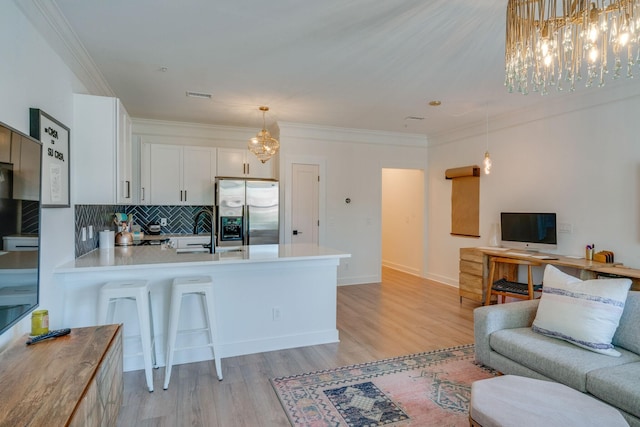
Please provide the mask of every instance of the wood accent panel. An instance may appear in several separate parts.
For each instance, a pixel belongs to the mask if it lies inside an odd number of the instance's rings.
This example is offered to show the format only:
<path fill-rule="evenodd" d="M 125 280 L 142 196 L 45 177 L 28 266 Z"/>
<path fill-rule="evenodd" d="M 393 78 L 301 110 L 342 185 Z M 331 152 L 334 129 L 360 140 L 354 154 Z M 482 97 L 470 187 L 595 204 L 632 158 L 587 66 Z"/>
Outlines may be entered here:
<path fill-rule="evenodd" d="M 480 178 L 476 176 L 467 176 L 453 179 L 452 184 L 451 207 L 451 234 L 472 237 L 479 237 L 479 208 L 480 186 Z"/>
<path fill-rule="evenodd" d="M 0 425 L 67 426 L 92 426 L 115 425 L 122 402 L 123 387 L 122 372 L 122 334 L 120 325 L 107 325 L 95 327 L 73 329 L 69 335 L 26 346 L 27 335 L 13 343 L 0 356 Z"/>

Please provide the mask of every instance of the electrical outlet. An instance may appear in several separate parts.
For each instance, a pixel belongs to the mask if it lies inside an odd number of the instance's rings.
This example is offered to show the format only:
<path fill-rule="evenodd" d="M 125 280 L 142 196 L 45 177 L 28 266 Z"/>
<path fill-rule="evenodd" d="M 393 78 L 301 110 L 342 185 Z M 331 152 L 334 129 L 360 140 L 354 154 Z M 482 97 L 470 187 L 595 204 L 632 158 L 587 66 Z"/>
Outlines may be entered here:
<path fill-rule="evenodd" d="M 273 307 L 272 310 L 272 317 L 273 321 L 277 321 L 281 320 L 281 311 L 279 307 Z"/>
<path fill-rule="evenodd" d="M 568 223 L 558 223 L 557 227 L 557 231 L 563 233 L 572 233 L 573 229 L 573 228 L 572 224 Z"/>
<path fill-rule="evenodd" d="M 82 227 L 81 232 L 81 239 L 83 242 L 87 240 L 87 232 L 86 227 Z"/>
<path fill-rule="evenodd" d="M 160 221 L 160 225 L 163 226 L 167 226 L 167 218 L 161 218 Z"/>
<path fill-rule="evenodd" d="M 94 226 L 90 225 L 88 226 L 89 238 L 89 239 L 93 239 L 93 227 Z"/>

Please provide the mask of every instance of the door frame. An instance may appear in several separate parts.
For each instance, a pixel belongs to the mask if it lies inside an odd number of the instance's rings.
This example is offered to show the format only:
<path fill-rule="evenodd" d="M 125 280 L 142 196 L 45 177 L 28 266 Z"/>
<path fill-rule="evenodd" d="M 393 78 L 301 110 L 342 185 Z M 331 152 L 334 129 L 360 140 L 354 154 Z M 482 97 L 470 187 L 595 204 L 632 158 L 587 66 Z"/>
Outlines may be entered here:
<path fill-rule="evenodd" d="M 423 209 L 423 230 L 422 243 L 423 247 L 422 266 L 418 276 L 425 278 L 427 269 L 429 246 L 428 248 L 429 218 L 428 202 L 429 198 L 429 169 L 426 160 L 418 159 L 417 160 L 408 162 L 399 162 L 382 160 L 379 164 L 379 171 L 380 193 L 379 197 L 380 207 L 380 220 L 381 220 L 379 233 L 380 245 L 379 249 L 380 271 L 380 278 L 382 274 L 382 187 L 382 169 L 422 170 L 424 182 Z"/>
<path fill-rule="evenodd" d="M 321 156 L 303 155 L 286 155 L 282 157 L 281 172 L 281 184 L 284 189 L 281 212 L 281 222 L 283 225 L 280 231 L 280 241 L 285 244 L 290 244 L 293 229 L 292 222 L 292 170 L 293 164 L 304 164 L 317 165 L 320 178 L 318 196 L 318 218 L 319 222 L 318 233 L 318 245 L 322 246 L 325 241 L 326 217 L 326 158 Z"/>

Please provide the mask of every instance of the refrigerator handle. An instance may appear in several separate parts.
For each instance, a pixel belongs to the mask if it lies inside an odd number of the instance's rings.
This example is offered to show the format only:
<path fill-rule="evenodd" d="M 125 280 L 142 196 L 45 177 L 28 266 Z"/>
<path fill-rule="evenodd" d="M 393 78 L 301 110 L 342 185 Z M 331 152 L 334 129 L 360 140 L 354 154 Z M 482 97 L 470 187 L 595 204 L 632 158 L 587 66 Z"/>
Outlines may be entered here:
<path fill-rule="evenodd" d="M 244 207 L 243 205 L 243 215 L 245 219 L 245 245 L 250 245 L 250 223 L 249 225 L 250 218 L 249 209 L 249 205 L 245 205 Z"/>

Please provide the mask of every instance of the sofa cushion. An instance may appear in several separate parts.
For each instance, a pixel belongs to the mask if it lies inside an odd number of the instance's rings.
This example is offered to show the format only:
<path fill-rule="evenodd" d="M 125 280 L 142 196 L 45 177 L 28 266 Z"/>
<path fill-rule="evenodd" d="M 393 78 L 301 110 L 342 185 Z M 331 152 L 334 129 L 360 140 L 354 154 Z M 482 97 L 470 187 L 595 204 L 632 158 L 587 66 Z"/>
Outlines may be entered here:
<path fill-rule="evenodd" d="M 518 363 L 547 377 L 583 392 L 586 392 L 586 373 L 596 369 L 615 366 L 627 363 L 640 362 L 640 355 L 618 348 L 622 356 L 616 358 L 610 357 L 583 349 L 570 343 L 533 332 L 530 328 L 518 328 L 496 331 L 490 335 L 490 347 L 498 353 Z"/>
<path fill-rule="evenodd" d="M 640 417 L 640 363 L 633 363 L 607 368 L 603 368 L 592 371 L 587 374 L 587 391 L 594 396 L 637 417 Z"/>
<path fill-rule="evenodd" d="M 628 294 L 623 313 L 620 320 L 620 324 L 613 338 L 612 343 L 616 346 L 622 347 L 633 352 L 640 354 L 640 292 L 636 291 L 630 291 Z"/>
<path fill-rule="evenodd" d="M 583 281 L 562 272 L 552 265 L 547 265 L 544 272 L 543 285 L 543 292 L 532 329 L 536 332 L 564 340 L 576 345 L 592 351 L 612 356 L 621 355 L 613 346 L 612 341 L 620 320 L 631 283 L 631 279 L 599 279 Z"/>

